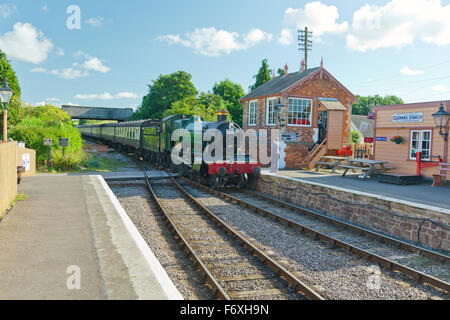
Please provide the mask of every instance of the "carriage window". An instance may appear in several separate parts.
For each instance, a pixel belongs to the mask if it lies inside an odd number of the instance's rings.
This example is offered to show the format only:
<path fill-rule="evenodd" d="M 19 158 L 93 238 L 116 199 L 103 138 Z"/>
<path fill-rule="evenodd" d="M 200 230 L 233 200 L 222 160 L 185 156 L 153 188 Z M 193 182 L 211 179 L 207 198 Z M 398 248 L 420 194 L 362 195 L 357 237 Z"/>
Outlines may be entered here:
<path fill-rule="evenodd" d="M 306 99 L 293 98 L 289 98 L 288 111 L 288 125 L 295 126 L 311 126 L 312 110 L 312 100 Z"/>
<path fill-rule="evenodd" d="M 411 132 L 410 151 L 411 149 L 410 156 L 410 160 L 416 160 L 416 152 L 422 152 L 422 159 L 427 160 L 431 159 L 429 158 L 431 151 L 431 130 L 412 130 Z"/>

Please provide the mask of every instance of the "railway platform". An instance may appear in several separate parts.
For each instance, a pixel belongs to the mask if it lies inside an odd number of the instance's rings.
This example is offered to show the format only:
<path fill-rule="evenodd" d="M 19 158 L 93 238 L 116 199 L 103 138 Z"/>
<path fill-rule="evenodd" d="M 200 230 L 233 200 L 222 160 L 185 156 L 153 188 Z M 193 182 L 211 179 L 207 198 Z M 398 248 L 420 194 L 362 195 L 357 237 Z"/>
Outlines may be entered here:
<path fill-rule="evenodd" d="M 20 299 L 70 300 L 85 299 L 89 300 L 120 299 L 179 300 L 183 298 L 165 272 L 101 176 L 97 175 L 41 175 L 24 179 L 18 190 L 29 197 L 18 203 L 3 219 L 0 224 L 0 241 L 2 248 L 0 263 L 0 300 Z"/>

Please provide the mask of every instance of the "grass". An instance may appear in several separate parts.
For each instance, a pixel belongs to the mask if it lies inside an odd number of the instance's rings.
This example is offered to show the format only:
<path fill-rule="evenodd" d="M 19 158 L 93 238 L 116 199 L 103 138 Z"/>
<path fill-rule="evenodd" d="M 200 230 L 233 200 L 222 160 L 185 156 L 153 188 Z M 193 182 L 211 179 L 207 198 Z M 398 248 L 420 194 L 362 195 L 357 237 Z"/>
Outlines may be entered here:
<path fill-rule="evenodd" d="M 129 166 L 129 163 L 116 158 L 117 153 L 113 152 L 103 153 L 84 151 L 84 159 L 77 169 L 63 170 L 58 170 L 53 167 L 48 168 L 47 166 L 41 165 L 37 170 L 38 173 L 48 173 L 57 174 L 70 173 L 93 172 L 113 172 Z"/>
<path fill-rule="evenodd" d="M 0 221 L 4 216 L 7 212 L 8 212 L 15 206 L 17 202 L 22 201 L 28 199 L 28 195 L 22 192 L 21 192 L 17 194 L 15 198 L 10 204 L 9 208 L 3 213 L 0 212 Z"/>

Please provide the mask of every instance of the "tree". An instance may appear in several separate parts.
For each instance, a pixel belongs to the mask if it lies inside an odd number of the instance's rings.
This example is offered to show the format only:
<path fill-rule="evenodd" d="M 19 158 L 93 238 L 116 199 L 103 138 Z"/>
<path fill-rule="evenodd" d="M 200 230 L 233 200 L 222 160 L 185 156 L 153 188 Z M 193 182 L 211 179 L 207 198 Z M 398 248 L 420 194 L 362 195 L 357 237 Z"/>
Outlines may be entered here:
<path fill-rule="evenodd" d="M 242 105 L 238 100 L 245 95 L 245 93 L 241 85 L 233 82 L 227 79 L 215 84 L 213 88 L 213 93 L 221 97 L 228 105 L 228 109 L 234 122 L 235 122 L 242 127 L 243 115 L 243 109 Z"/>
<path fill-rule="evenodd" d="M 360 144 L 362 141 L 362 137 L 360 133 L 356 130 L 352 130 L 351 133 L 350 140 L 351 144 Z"/>
<path fill-rule="evenodd" d="M 361 96 L 357 95 L 356 97 L 358 98 L 357 102 L 353 105 L 352 110 L 352 114 L 357 115 L 368 115 L 368 113 L 372 111 L 372 107 L 379 105 L 385 105 L 404 104 L 403 100 L 401 98 L 394 95 L 389 95 L 382 97 L 377 94 L 374 96 Z"/>
<path fill-rule="evenodd" d="M 278 75 L 281 76 L 285 75 L 285 70 L 281 68 L 280 67 L 277 71 Z"/>
<path fill-rule="evenodd" d="M 5 78 L 13 92 L 12 98 L 8 107 L 8 125 L 15 125 L 21 118 L 23 111 L 22 104 L 20 100 L 21 91 L 17 77 L 12 67 L 7 59 L 6 54 L 0 50 L 0 87 L 3 83 L 2 82 Z M 0 135 L 3 132 L 2 127 L 2 120 L 0 126 Z"/>
<path fill-rule="evenodd" d="M 220 96 L 210 93 L 205 93 L 203 92 L 197 97 L 190 96 L 178 101 L 174 102 L 171 107 L 164 112 L 164 116 L 179 114 L 196 115 L 202 117 L 206 121 L 217 121 L 217 112 L 221 110 L 227 110 L 227 106 L 224 100 Z"/>
<path fill-rule="evenodd" d="M 253 76 L 254 80 L 255 78 L 256 80 L 255 84 L 249 87 L 251 91 L 252 91 L 260 86 L 266 82 L 272 79 L 271 74 L 272 70 L 269 67 L 267 59 L 263 59 L 261 65 L 257 74 Z"/>
<path fill-rule="evenodd" d="M 10 87 L 13 91 L 13 97 L 20 99 L 21 91 L 18 81 L 17 77 L 8 60 L 7 59 L 5 52 L 4 54 L 0 49 L 0 80 L 6 79 L 7 80 Z"/>
<path fill-rule="evenodd" d="M 153 119 L 162 118 L 165 111 L 171 107 L 174 102 L 179 101 L 187 97 L 192 97 L 197 95 L 197 91 L 191 80 L 192 76 L 184 71 L 180 71 L 167 75 L 160 75 L 157 80 L 153 81 L 153 85 L 148 85 L 149 89 L 149 93 L 144 97 L 140 108 L 137 112 L 135 118 L 142 119 L 146 119 L 148 118 Z"/>

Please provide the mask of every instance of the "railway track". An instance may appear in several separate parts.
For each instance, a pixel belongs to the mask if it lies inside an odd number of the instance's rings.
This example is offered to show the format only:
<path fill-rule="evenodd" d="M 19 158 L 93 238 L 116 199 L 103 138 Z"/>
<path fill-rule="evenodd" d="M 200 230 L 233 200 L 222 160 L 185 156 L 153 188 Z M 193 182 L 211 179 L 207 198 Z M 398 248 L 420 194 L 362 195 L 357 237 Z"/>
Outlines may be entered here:
<path fill-rule="evenodd" d="M 307 235 L 315 240 L 324 242 L 332 248 L 340 248 L 367 260 L 379 264 L 388 270 L 402 273 L 418 282 L 430 285 L 449 293 L 450 284 L 444 280 L 429 275 L 404 264 L 397 262 L 383 254 L 383 249 L 392 252 L 392 248 L 386 248 L 386 246 L 393 246 L 400 251 L 417 252 L 432 259 L 447 272 L 446 276 L 449 277 L 448 264 L 450 257 L 410 244 L 334 219 L 268 196 L 263 194 L 247 190 L 235 190 L 224 192 L 216 190 L 190 180 L 183 178 L 184 182 L 198 189 L 249 209 L 284 225 L 293 228 L 299 232 Z"/>
<path fill-rule="evenodd" d="M 191 243 L 192 239 L 183 235 L 189 233 L 192 226 L 197 224 L 192 220 L 178 229 L 175 221 L 167 211 L 171 210 L 167 203 L 163 204 L 152 186 L 152 182 L 146 177 L 146 183 L 155 204 L 165 216 L 170 227 L 187 249 L 205 275 L 207 281 L 220 299 L 243 299 L 247 298 L 260 299 L 297 299 L 301 298 L 318 299 L 331 298 L 322 292 L 321 287 L 313 284 L 308 286 L 308 282 L 301 281 L 301 272 L 290 271 L 288 267 L 269 253 L 264 253 L 264 248 L 259 248 L 247 240 L 210 210 L 196 197 L 172 177 L 168 177 L 169 185 L 164 186 L 178 191 L 177 197 L 182 197 L 188 200 L 190 208 L 195 207 L 216 224 L 220 226 L 227 234 L 242 245 L 261 261 L 265 267 L 269 267 L 272 273 L 268 273 L 262 269 L 254 269 L 249 277 L 245 270 L 243 275 L 223 276 L 218 270 L 226 265 L 214 263 L 210 255 L 205 262 L 202 247 L 216 250 L 222 248 L 227 241 L 222 239 L 220 243 L 211 245 L 211 239 L 198 239 Z M 246 190 L 232 190 L 227 193 L 215 190 L 182 177 L 183 181 L 191 186 L 250 209 L 283 224 L 286 227 L 295 228 L 296 232 L 304 234 L 316 241 L 325 241 L 330 248 L 344 249 L 349 253 L 379 264 L 387 270 L 401 273 L 416 281 L 439 289 L 437 296 L 448 298 L 449 288 L 449 283 L 372 252 L 365 250 L 351 241 L 347 242 L 317 230 L 317 222 L 305 226 L 289 218 L 297 217 L 306 209 L 262 194 Z M 372 240 L 381 243 L 395 244 L 403 250 L 419 252 L 436 260 L 447 266 L 448 262 L 448 257 L 389 237 L 364 229 L 351 225 L 347 226 L 344 222 L 332 219 L 328 221 L 325 217 L 313 217 L 328 226 L 339 226 L 346 231 L 351 231 L 360 237 L 368 237 Z M 279 282 L 275 285 L 271 284 L 269 289 L 248 290 L 239 288 L 239 283 L 246 283 L 247 288 L 255 288 L 258 281 L 274 281 L 274 279 L 281 280 L 284 286 Z M 251 266 L 253 262 L 246 261 L 242 263 L 231 263 L 231 265 L 245 267 Z M 210 226 L 203 225 L 198 234 L 209 232 Z M 143 161 L 135 160 L 140 168 L 146 171 L 142 165 Z M 241 253 L 241 258 L 248 259 L 249 253 Z M 186 211 L 187 201 L 180 211 Z M 217 257 L 227 261 L 227 255 Z M 288 216 L 283 216 L 279 213 L 284 212 Z M 275 213 L 267 208 L 275 209 Z M 300 291 L 304 295 L 297 295 Z M 438 298 L 435 293 L 432 297 Z M 303 213 L 307 216 L 313 215 Z"/>
<path fill-rule="evenodd" d="M 322 296 L 299 280 L 290 272 L 271 258 L 264 252 L 254 246 L 194 198 L 172 177 L 163 180 L 153 181 L 147 177 L 147 171 L 143 165 L 138 164 L 146 174 L 146 186 L 156 207 L 164 217 L 169 227 L 184 246 L 205 276 L 206 281 L 212 288 L 218 298 L 227 300 L 234 299 L 306 299 L 323 300 Z"/>

